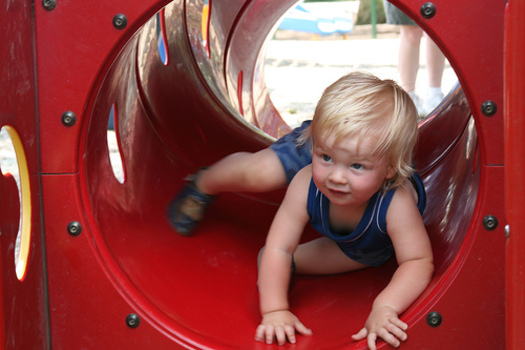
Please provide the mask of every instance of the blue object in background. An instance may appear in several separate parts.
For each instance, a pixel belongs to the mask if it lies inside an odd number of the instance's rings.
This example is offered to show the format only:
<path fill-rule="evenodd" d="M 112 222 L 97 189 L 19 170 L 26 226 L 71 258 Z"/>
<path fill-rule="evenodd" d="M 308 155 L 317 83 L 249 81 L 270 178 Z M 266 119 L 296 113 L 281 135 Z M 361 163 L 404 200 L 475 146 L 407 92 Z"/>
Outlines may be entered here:
<path fill-rule="evenodd" d="M 353 21 L 349 18 L 333 16 L 318 16 L 308 10 L 300 3 L 294 8 L 288 12 L 278 28 L 284 30 L 291 30 L 316 34 L 323 35 L 328 35 L 336 33 L 346 34 L 352 31 L 354 26 Z"/>
<path fill-rule="evenodd" d="M 108 120 L 108 130 L 115 130 L 114 117 L 115 117 L 114 108 L 115 110 L 114 105 L 113 105 L 110 110 L 110 112 Z"/>

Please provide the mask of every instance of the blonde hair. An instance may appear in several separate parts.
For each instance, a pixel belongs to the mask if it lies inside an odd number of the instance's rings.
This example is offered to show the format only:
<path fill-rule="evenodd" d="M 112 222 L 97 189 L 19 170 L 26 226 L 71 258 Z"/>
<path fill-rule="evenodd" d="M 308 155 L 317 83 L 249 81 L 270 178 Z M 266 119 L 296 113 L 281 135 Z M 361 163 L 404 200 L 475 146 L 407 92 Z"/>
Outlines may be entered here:
<path fill-rule="evenodd" d="M 398 186 L 411 176 L 414 171 L 412 164 L 412 158 L 418 132 L 417 128 L 418 114 L 415 106 L 409 95 L 397 84 L 393 80 L 381 79 L 366 72 L 353 72 L 341 78 L 325 89 L 317 105 L 311 125 L 307 128 L 302 136 L 301 141 L 313 143 L 316 137 L 325 137 L 329 135 L 334 135 L 336 143 L 346 137 L 360 137 L 372 133 L 380 139 L 376 151 L 387 160 L 388 165 L 394 168 L 395 176 L 387 182 L 390 187 Z"/>

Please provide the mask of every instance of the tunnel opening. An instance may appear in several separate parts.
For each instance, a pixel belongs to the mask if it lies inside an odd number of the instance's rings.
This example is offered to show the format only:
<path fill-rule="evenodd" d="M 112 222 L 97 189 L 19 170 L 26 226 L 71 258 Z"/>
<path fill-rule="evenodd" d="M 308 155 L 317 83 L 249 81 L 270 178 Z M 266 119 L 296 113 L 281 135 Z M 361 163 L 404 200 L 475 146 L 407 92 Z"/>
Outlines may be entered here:
<path fill-rule="evenodd" d="M 95 92 L 82 131 L 79 161 L 82 196 L 89 228 L 101 261 L 118 290 L 140 310 L 139 314 L 175 341 L 188 347 L 211 348 L 254 348 L 253 334 L 259 321 L 256 260 L 272 219 L 284 192 L 261 194 L 224 194 L 212 205 L 195 235 L 190 238 L 181 237 L 172 230 L 166 218 L 167 205 L 181 186 L 186 175 L 235 151 L 257 151 L 290 129 L 271 102 L 264 80 L 265 44 L 276 20 L 296 1 L 271 2 L 255 1 L 234 10 L 222 1 L 173 1 L 150 20 L 129 40 L 115 59 Z M 432 283 L 418 300 L 401 318 L 410 325 L 422 319 L 436 294 L 456 268 L 462 246 L 468 244 L 468 230 L 477 200 L 480 170 L 476 128 L 465 95 L 458 84 L 428 119 L 421 123 L 416 163 L 425 183 L 429 198 L 424 219 L 434 248 L 436 271 Z M 396 266 L 393 260 L 383 266 L 343 275 L 318 277 L 297 276 L 290 291 L 293 310 L 305 324 L 315 330 L 314 336 L 301 338 L 298 344 L 301 348 L 341 348 L 349 345 L 349 334 L 360 329 L 365 321 L 374 298 L 388 282 Z M 115 130 L 125 174 L 121 180 L 115 176 L 107 143 L 107 124 L 111 114 L 115 121 Z M 305 240 L 317 234 L 308 228 Z"/>

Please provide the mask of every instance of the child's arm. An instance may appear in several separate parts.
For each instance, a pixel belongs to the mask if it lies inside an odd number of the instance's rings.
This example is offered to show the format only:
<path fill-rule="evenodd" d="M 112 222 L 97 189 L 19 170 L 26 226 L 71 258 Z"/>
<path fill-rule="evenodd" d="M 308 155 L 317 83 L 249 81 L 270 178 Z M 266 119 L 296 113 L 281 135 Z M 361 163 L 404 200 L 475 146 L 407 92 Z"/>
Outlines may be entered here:
<path fill-rule="evenodd" d="M 360 340 L 367 337 L 369 349 L 376 349 L 376 338 L 381 338 L 393 347 L 399 347 L 400 341 L 405 341 L 407 337 L 406 330 L 408 326 L 398 318 L 419 296 L 430 282 L 434 269 L 432 251 L 428 236 L 413 196 L 411 188 L 402 186 L 397 189 L 387 213 L 387 223 L 388 233 L 393 243 L 397 260 L 399 265 L 390 282 L 374 301 L 372 310 L 363 329 L 357 334 L 353 336 L 353 340 Z"/>
<path fill-rule="evenodd" d="M 276 337 L 278 345 L 286 344 L 286 338 L 291 343 L 295 343 L 295 331 L 307 335 L 312 333 L 289 311 L 288 294 L 293 254 L 298 245 L 305 226 L 309 219 L 306 207 L 308 189 L 311 177 L 311 166 L 307 166 L 296 175 L 290 185 L 283 201 L 272 223 L 260 261 L 258 283 L 260 298 L 260 308 L 262 319 L 260 326 L 256 329 L 255 340 L 271 344 Z"/>

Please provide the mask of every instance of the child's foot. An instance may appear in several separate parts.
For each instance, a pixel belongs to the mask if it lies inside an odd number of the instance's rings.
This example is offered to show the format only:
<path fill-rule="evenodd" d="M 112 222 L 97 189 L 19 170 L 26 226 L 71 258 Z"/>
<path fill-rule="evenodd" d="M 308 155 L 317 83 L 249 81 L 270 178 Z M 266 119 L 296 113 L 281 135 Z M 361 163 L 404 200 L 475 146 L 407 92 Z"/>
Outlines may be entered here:
<path fill-rule="evenodd" d="M 170 222 L 178 233 L 184 236 L 190 236 L 195 227 L 203 218 L 206 207 L 213 201 L 214 197 L 199 190 L 196 185 L 197 174 L 187 177 L 188 182 L 170 205 L 168 210 L 168 215 Z"/>

